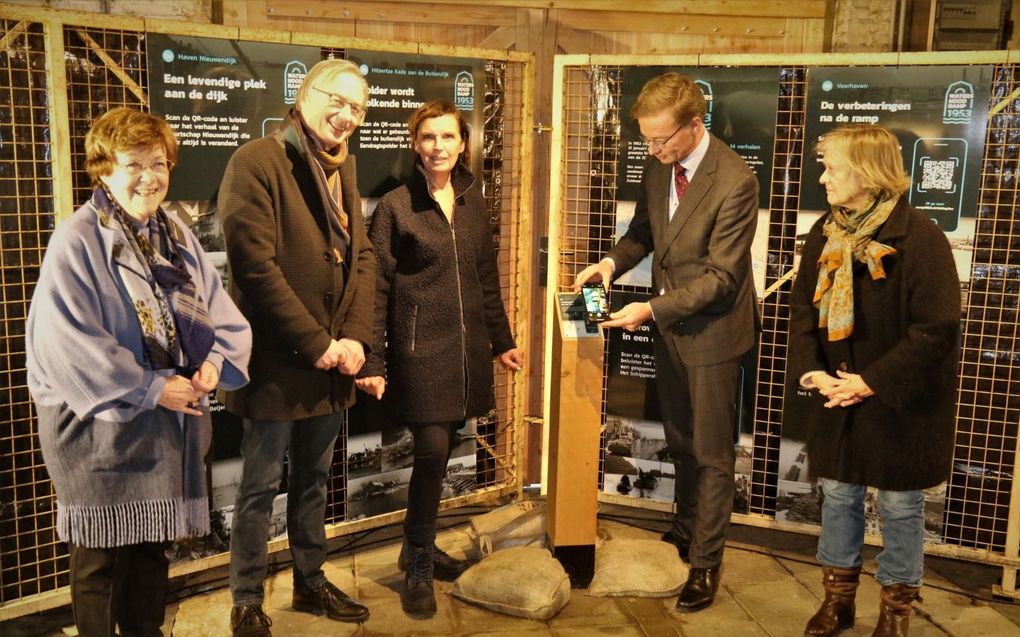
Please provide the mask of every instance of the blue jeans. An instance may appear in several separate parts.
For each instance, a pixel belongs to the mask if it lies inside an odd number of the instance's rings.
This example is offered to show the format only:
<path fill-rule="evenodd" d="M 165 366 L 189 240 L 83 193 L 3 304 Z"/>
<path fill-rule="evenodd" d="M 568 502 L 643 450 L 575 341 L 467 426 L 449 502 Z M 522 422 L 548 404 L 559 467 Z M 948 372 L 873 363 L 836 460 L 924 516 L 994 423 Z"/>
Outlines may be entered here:
<path fill-rule="evenodd" d="M 876 580 L 884 586 L 898 583 L 913 586 L 921 586 L 923 566 L 924 499 L 922 491 L 896 491 L 878 490 L 879 511 L 883 520 L 882 535 L 884 547 L 876 559 L 877 565 Z M 862 565 L 861 551 L 865 532 L 864 505 L 867 487 L 824 478 L 821 481 L 824 497 L 822 508 L 822 528 L 818 544 L 817 559 L 823 566 L 853 568 Z"/>
<path fill-rule="evenodd" d="M 263 604 L 263 586 L 268 564 L 268 539 L 273 502 L 280 486 L 285 454 L 289 457 L 287 504 L 287 533 L 293 561 L 294 587 L 302 589 L 318 588 L 326 582 L 322 567 L 327 555 L 324 519 L 326 500 L 326 485 L 332 461 L 334 444 L 339 431 L 342 414 L 331 414 L 295 421 L 261 421 L 245 419 L 241 448 L 243 468 L 233 515 L 230 551 L 230 585 L 234 605 Z"/>

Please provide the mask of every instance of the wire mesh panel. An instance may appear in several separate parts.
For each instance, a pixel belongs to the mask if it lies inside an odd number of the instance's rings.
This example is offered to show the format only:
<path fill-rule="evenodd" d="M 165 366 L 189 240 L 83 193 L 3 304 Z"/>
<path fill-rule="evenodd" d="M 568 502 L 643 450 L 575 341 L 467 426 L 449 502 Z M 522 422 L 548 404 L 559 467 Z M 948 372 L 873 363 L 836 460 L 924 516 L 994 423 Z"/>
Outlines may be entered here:
<path fill-rule="evenodd" d="M 6 398 L 0 405 L 0 603 L 65 586 L 68 568 L 65 548 L 56 540 L 54 497 L 38 446 L 35 415 L 28 393 L 25 362 L 25 322 L 46 244 L 54 226 L 53 183 L 49 161 L 50 120 L 46 70 L 44 26 L 38 23 L 0 19 L 0 97 L 0 240 L 3 254 L 0 263 L 0 305 L 3 329 L 0 333 L 0 389 Z"/>
<path fill-rule="evenodd" d="M 521 199 L 529 194 L 522 191 L 521 178 L 526 165 L 520 152 L 522 139 L 530 134 L 523 122 L 524 65 L 517 61 L 487 60 L 485 64 L 485 94 L 482 189 L 496 246 L 501 295 L 511 326 L 519 326 L 526 313 L 519 303 L 524 292 L 519 287 L 522 265 L 519 229 L 522 222 Z M 493 362 L 496 409 L 476 422 L 476 487 L 489 487 L 499 483 L 508 484 L 518 480 L 514 431 L 514 374 Z M 518 346 L 523 345 L 524 334 L 514 333 Z"/>
<path fill-rule="evenodd" d="M 145 32 L 112 28 L 109 19 L 100 21 L 103 27 L 62 23 L 59 19 L 39 24 L 0 17 L 0 230 L 3 252 L 0 286 L 3 320 L 1 347 L 3 390 L 9 398 L 0 408 L 0 608 L 6 617 L 26 612 L 27 604 L 3 605 L 68 585 L 66 546 L 55 537 L 55 498 L 38 447 L 35 418 L 26 383 L 24 334 L 29 303 L 50 232 L 58 220 L 72 213 L 74 208 L 55 210 L 54 145 L 50 137 L 51 118 L 66 102 L 67 122 L 57 122 L 58 131 L 67 131 L 74 207 L 85 202 L 93 189 L 84 168 L 84 139 L 94 119 L 114 107 L 127 106 L 148 111 Z M 518 342 L 523 344 L 522 269 L 530 261 L 520 226 L 528 220 L 525 170 L 530 168 L 530 159 L 522 156 L 521 147 L 530 147 L 530 62 L 524 56 L 486 62 L 485 171 L 481 177 L 497 246 L 502 296 Z M 496 371 L 497 408 L 479 423 L 477 470 L 457 492 L 475 490 L 472 502 L 515 490 L 521 479 L 516 444 L 520 378 L 498 367 Z M 328 486 L 326 521 L 341 533 L 348 518 L 347 449 L 348 421 L 345 417 L 334 451 L 333 466 Z M 62 40 L 67 96 L 47 92 L 46 56 L 49 31 Z M 345 57 L 345 49 L 321 47 L 322 57 Z M 236 36 L 236 30 L 225 29 L 222 37 Z"/>
<path fill-rule="evenodd" d="M 945 542 L 999 552 L 1005 548 L 1012 482 L 1016 465 L 1015 451 L 1020 415 L 1020 347 L 1017 312 L 1020 307 L 1020 221 L 1015 214 L 1018 201 L 1017 175 L 1020 158 L 1020 106 L 1012 94 L 1020 85 L 1020 66 L 1003 65 L 995 67 L 992 91 L 992 107 L 1006 99 L 1006 107 L 990 119 L 987 131 L 980 204 L 977 218 L 969 292 L 964 300 L 963 339 L 961 354 L 961 375 L 957 409 L 957 428 L 953 470 L 947 489 L 944 532 Z"/>
<path fill-rule="evenodd" d="M 771 188 L 767 260 L 765 274 L 766 295 L 760 308 L 762 316 L 754 413 L 752 461 L 749 512 L 768 515 L 775 514 L 788 336 L 790 273 L 794 266 L 801 173 L 805 111 L 806 71 L 805 67 L 781 68 Z"/>
<path fill-rule="evenodd" d="M 619 148 L 620 98 L 620 68 L 616 66 L 569 66 L 564 69 L 563 131 L 553 131 L 562 136 L 564 149 L 561 165 L 563 201 L 561 211 L 559 267 L 559 276 L 554 285 L 559 292 L 569 291 L 578 272 L 588 265 L 601 259 L 613 244 L 616 219 L 617 164 Z M 601 389 L 600 423 L 603 427 L 599 448 L 605 449 L 606 387 L 605 381 Z M 606 468 L 605 454 L 600 454 L 598 467 L 599 487 L 603 487 Z M 610 292 L 623 288 L 615 285 Z M 609 378 L 605 367 L 603 378 Z"/>
<path fill-rule="evenodd" d="M 964 285 L 963 341 L 953 473 L 947 486 L 941 541 L 925 545 L 928 551 L 981 560 L 984 554 L 967 548 L 1010 555 L 1006 542 L 1010 503 L 1020 412 L 1020 352 L 1018 317 L 1020 298 L 1020 224 L 1016 217 L 1020 163 L 1020 104 L 1014 94 L 1020 84 L 1020 66 L 1002 63 L 995 68 L 991 116 L 987 136 L 969 289 Z M 812 154 L 805 142 L 807 66 L 780 67 L 778 106 L 770 190 L 764 297 L 761 302 L 762 330 L 757 360 L 749 513 L 772 517 L 776 515 L 780 480 L 805 481 L 806 476 L 779 475 L 789 326 L 789 292 L 798 249 L 797 224 L 805 158 Z M 550 292 L 568 291 L 578 271 L 602 257 L 612 244 L 617 211 L 612 179 L 602 179 L 615 169 L 615 159 L 602 151 L 619 147 L 619 103 L 609 78 L 632 67 L 626 63 L 604 68 L 589 62 L 563 65 L 562 81 L 563 129 L 555 132 L 562 145 L 553 167 L 561 176 L 560 218 L 552 220 L 559 234 L 558 276 Z M 611 472 L 603 454 L 599 479 Z M 606 430 L 606 386 L 604 378 L 602 416 Z M 644 291 L 614 284 L 613 292 Z M 637 506 L 655 506 L 641 500 Z M 610 366 L 607 347 L 606 376 Z M 795 462 L 792 471 L 803 467 Z"/>
<path fill-rule="evenodd" d="M 125 106 L 148 111 L 148 104 L 143 87 L 147 86 L 144 34 L 132 31 L 67 25 L 64 29 L 65 58 L 68 88 L 68 110 L 72 163 L 75 169 L 71 175 L 74 185 L 73 200 L 77 206 L 85 202 L 91 197 L 92 187 L 85 169 L 85 137 L 94 120 L 112 108 Z M 72 211 L 61 211 L 62 216 Z"/>
<path fill-rule="evenodd" d="M 608 67 L 566 67 L 564 79 L 564 130 L 556 133 L 563 137 L 562 179 L 563 191 L 558 281 L 554 282 L 558 291 L 569 291 L 579 270 L 602 258 L 612 244 L 616 210 L 615 165 L 618 142 L 618 126 L 614 131 L 612 121 L 619 122 L 619 69 Z M 611 121 L 604 122 L 594 123 L 601 117 L 608 117 Z"/>

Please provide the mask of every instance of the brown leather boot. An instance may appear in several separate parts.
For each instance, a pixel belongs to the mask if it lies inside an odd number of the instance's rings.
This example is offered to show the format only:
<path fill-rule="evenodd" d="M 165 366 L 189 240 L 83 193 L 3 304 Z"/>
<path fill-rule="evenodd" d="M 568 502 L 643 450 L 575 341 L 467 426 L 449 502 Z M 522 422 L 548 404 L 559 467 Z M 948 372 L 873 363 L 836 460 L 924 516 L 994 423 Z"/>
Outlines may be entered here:
<path fill-rule="evenodd" d="M 859 582 L 861 567 L 849 568 L 823 567 L 823 582 L 825 597 L 820 608 L 808 622 L 804 631 L 805 635 L 816 637 L 831 637 L 854 625 L 855 617 L 855 597 Z"/>
<path fill-rule="evenodd" d="M 895 584 L 882 587 L 881 595 L 880 617 L 872 637 L 907 637 L 909 630 L 909 618 L 912 613 L 912 603 L 915 599 L 919 599 L 919 587 L 914 587 L 903 584 Z"/>

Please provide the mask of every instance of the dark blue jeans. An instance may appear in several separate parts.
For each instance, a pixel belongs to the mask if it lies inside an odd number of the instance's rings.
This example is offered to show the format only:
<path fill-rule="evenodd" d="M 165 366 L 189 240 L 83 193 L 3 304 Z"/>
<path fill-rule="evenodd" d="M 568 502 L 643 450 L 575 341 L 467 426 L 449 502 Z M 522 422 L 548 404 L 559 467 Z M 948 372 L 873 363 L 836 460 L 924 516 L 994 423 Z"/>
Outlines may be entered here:
<path fill-rule="evenodd" d="M 326 582 L 322 567 L 327 555 L 324 521 L 327 482 L 336 438 L 339 430 L 341 414 L 332 414 L 294 421 L 269 421 L 245 420 L 241 450 L 243 461 L 242 477 L 233 514 L 231 538 L 230 585 L 234 605 L 263 604 L 263 582 L 267 573 L 268 554 L 267 546 L 273 502 L 280 486 L 285 455 L 289 457 L 287 504 L 287 533 L 293 561 L 294 587 L 304 589 L 317 588 Z"/>
<path fill-rule="evenodd" d="M 921 586 L 923 571 L 924 499 L 922 491 L 896 491 L 878 490 L 878 503 L 883 522 L 882 531 L 883 549 L 876 558 L 877 566 L 875 579 L 884 586 L 900 583 L 910 586 Z M 865 526 L 865 502 L 867 487 L 824 478 L 821 480 L 824 496 L 822 507 L 822 526 L 817 549 L 817 559 L 822 565 L 843 568 L 853 568 L 863 564 L 860 552 L 864 542 Z"/>

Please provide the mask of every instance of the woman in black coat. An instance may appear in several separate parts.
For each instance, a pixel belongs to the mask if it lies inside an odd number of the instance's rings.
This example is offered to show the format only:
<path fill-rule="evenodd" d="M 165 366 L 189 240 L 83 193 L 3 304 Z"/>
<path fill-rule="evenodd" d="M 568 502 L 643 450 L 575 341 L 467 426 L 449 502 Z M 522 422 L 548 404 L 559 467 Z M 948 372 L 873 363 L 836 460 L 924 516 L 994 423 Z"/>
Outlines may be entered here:
<path fill-rule="evenodd" d="M 882 585 L 880 619 L 873 635 L 907 635 L 910 607 L 919 590 L 923 568 L 924 497 L 921 490 L 945 482 L 951 466 L 959 346 L 960 286 L 950 246 L 943 232 L 930 219 L 910 207 L 905 195 L 909 186 L 896 137 L 884 128 L 872 125 L 834 129 L 817 144 L 825 170 L 820 180 L 832 209 L 815 224 L 806 239 L 799 272 L 791 297 L 791 327 L 787 373 L 800 391 L 789 394 L 792 401 L 809 401 L 807 446 L 811 472 L 823 482 L 822 525 L 817 556 L 822 566 L 826 599 L 804 629 L 807 635 L 834 635 L 853 625 L 864 532 L 864 502 L 867 486 L 878 488 L 884 548 L 877 558 L 876 578 Z"/>
<path fill-rule="evenodd" d="M 388 402 L 414 435 L 414 456 L 405 523 L 405 539 L 398 565 L 407 572 L 401 599 L 403 610 L 412 617 L 429 618 L 437 611 L 432 579 L 453 580 L 468 566 L 435 547 L 435 523 L 446 467 L 456 432 L 468 418 L 480 416 L 494 408 L 492 360 L 495 355 L 507 369 L 520 370 L 524 354 L 515 346 L 501 299 L 495 251 L 480 186 L 467 168 L 469 128 L 459 111 L 449 101 L 434 101 L 421 106 L 409 119 L 410 138 L 417 156 L 412 180 L 383 197 L 374 212 L 369 233 L 378 260 L 374 344 L 357 381 L 358 387 L 380 399 L 386 390 Z"/>

